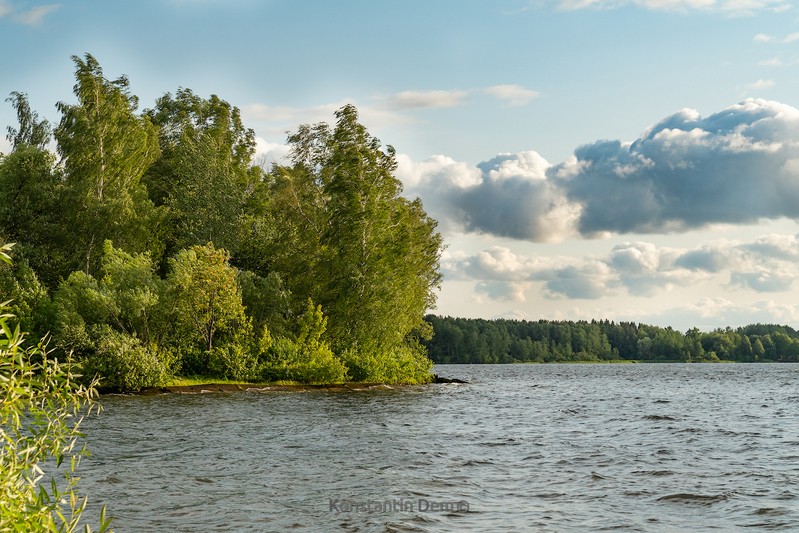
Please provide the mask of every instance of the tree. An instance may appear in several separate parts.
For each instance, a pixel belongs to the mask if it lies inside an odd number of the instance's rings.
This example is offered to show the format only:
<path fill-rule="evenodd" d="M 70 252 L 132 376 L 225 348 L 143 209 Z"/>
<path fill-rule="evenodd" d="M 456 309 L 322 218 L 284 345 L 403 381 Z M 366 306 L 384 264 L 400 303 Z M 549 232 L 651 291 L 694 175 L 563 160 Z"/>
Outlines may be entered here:
<path fill-rule="evenodd" d="M 418 200 L 411 202 L 400 196 L 402 183 L 394 176 L 396 162 L 394 148 L 381 149 L 379 140 L 371 136 L 359 122 L 355 106 L 348 105 L 336 112 L 337 124 L 318 154 L 317 181 L 321 184 L 325 199 L 326 222 L 321 238 L 323 260 L 319 263 L 321 283 L 319 301 L 330 317 L 329 332 L 334 348 L 380 352 L 403 344 L 407 336 L 421 325 L 425 311 L 435 302 L 434 290 L 440 282 L 438 267 L 442 237 L 435 231 L 436 223 L 427 216 Z"/>
<path fill-rule="evenodd" d="M 297 315 L 301 313 L 308 297 L 318 299 L 324 282 L 320 275 L 323 258 L 323 245 L 322 238 L 327 226 L 327 197 L 319 174 L 320 162 L 309 159 L 303 143 L 319 144 L 318 150 L 324 152 L 329 138 L 329 130 L 325 124 L 314 128 L 301 127 L 299 132 L 288 139 L 294 145 L 293 152 L 294 165 L 290 167 L 274 167 L 268 178 L 268 207 L 260 239 L 249 239 L 250 244 L 247 254 L 251 258 L 245 266 L 263 277 L 275 273 L 284 281 L 288 291 L 292 296 L 290 308 Z"/>
<path fill-rule="evenodd" d="M 752 350 L 755 361 L 760 361 L 765 355 L 766 351 L 762 342 L 760 338 L 757 336 L 752 344 Z"/>
<path fill-rule="evenodd" d="M 747 335 L 741 335 L 738 343 L 734 351 L 734 355 L 736 360 L 741 361 L 752 361 L 754 356 L 754 351 L 752 343 Z"/>
<path fill-rule="evenodd" d="M 55 133 L 65 170 L 64 225 L 70 229 L 64 248 L 71 253 L 70 270 L 80 269 L 91 275 L 97 270 L 103 241 L 109 239 L 126 252 L 153 250 L 160 254 L 160 246 L 155 239 L 162 214 L 152 203 L 141 180 L 143 174 L 158 157 L 158 128 L 152 124 L 149 118 L 136 115 L 138 99 L 130 93 L 128 79 L 123 76 L 115 80 L 106 80 L 98 61 L 87 53 L 84 60 L 74 55 L 77 82 L 73 91 L 79 102 L 74 106 L 60 101 L 56 106 L 63 115 Z"/>
<path fill-rule="evenodd" d="M 11 103 L 15 107 L 19 124 L 18 129 L 11 126 L 7 126 L 7 138 L 11 144 L 14 150 L 24 145 L 40 149 L 44 149 L 51 137 L 51 127 L 48 121 L 44 119 L 39 120 L 38 113 L 34 112 L 30 107 L 28 99 L 26 94 L 15 91 L 14 90 L 6 101 Z"/>
<path fill-rule="evenodd" d="M 273 168 L 267 179 L 271 194 L 269 212 L 273 226 L 281 229 L 265 248 L 274 252 L 272 261 L 263 267 L 278 272 L 293 296 L 293 308 L 299 313 L 302 298 L 310 297 L 321 305 L 329 319 L 326 336 L 335 352 L 343 355 L 354 379 L 371 379 L 369 368 L 377 368 L 379 357 L 400 360 L 406 356 L 426 358 L 416 339 L 428 330 L 423 315 L 435 302 L 435 291 L 441 279 L 438 269 L 442 242 L 434 221 L 427 216 L 420 201 L 403 199 L 401 183 L 395 176 L 396 164 L 395 152 L 390 146 L 383 150 L 379 140 L 371 136 L 359 121 L 356 108 L 348 104 L 336 113 L 337 123 L 333 129 L 324 124 L 300 127 L 289 139 L 292 149 L 292 165 Z M 394 369 L 383 373 L 394 377 Z"/>
<path fill-rule="evenodd" d="M 20 264 L 0 264 L 0 298 L 10 300 L 9 309 L 19 322 L 23 330 L 43 336 L 49 331 L 49 318 L 46 314 L 50 301 L 46 287 L 41 283 L 36 274 L 26 263 Z"/>
<path fill-rule="evenodd" d="M 236 343 L 237 335 L 251 333 L 251 327 L 243 306 L 241 293 L 236 281 L 237 271 L 229 263 L 229 255 L 225 250 L 216 248 L 210 243 L 204 246 L 194 246 L 178 253 L 170 262 L 170 271 L 166 281 L 174 320 L 182 335 L 184 341 L 204 351 L 201 370 L 208 369 L 211 353 L 221 340 Z M 181 339 L 175 339 L 172 343 L 180 345 Z"/>
<path fill-rule="evenodd" d="M 250 164 L 255 151 L 255 139 L 253 130 L 243 127 L 239 110 L 214 94 L 208 99 L 200 98 L 187 89 L 179 89 L 174 97 L 168 93 L 157 100 L 155 108 L 146 111 L 146 115 L 160 130 L 159 141 L 162 155 L 148 173 L 146 179 L 153 201 L 169 208 L 169 227 L 166 236 L 169 256 L 181 249 L 210 242 L 236 255 L 239 245 L 248 202 L 261 176 L 261 169 Z"/>
<path fill-rule="evenodd" d="M 15 107 L 19 124 L 18 128 L 8 127 L 7 137 L 13 148 L 11 153 L 0 157 L 0 237 L 10 242 L 23 243 L 15 247 L 15 264 L 31 266 L 48 287 L 54 287 L 64 270 L 64 256 L 60 245 L 66 233 L 60 219 L 62 186 L 60 172 L 55 167 L 55 157 L 45 147 L 50 138 L 50 127 L 47 121 L 39 119 L 37 114 L 31 110 L 26 95 L 16 92 L 8 99 Z"/>

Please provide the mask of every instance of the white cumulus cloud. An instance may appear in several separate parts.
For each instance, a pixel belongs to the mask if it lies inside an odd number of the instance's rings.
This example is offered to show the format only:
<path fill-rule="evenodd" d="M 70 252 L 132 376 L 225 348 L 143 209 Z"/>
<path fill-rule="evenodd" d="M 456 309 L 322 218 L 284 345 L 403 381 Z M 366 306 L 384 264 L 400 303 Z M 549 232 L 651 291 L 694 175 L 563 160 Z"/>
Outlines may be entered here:
<path fill-rule="evenodd" d="M 407 158 L 400 158 L 398 172 L 406 184 L 406 193 L 420 196 L 434 217 L 447 220 L 450 227 L 465 231 L 539 242 L 558 241 L 578 235 L 588 238 L 629 233 L 663 233 L 687 231 L 718 223 L 747 224 L 763 219 L 799 218 L 799 110 L 783 103 L 759 99 L 748 99 L 704 118 L 695 110 L 683 109 L 655 124 L 634 141 L 604 140 L 576 148 L 574 155 L 554 166 L 534 151 L 502 154 L 472 167 L 440 155 L 418 164 Z"/>
<path fill-rule="evenodd" d="M 474 167 L 458 163 L 441 155 L 420 163 L 414 163 L 408 158 L 399 159 L 398 175 L 407 183 L 406 194 L 421 196 L 427 210 L 434 218 L 445 221 L 445 226 L 452 230 L 489 234 L 536 241 L 553 241 L 560 240 L 571 234 L 578 216 L 579 207 L 569 201 L 546 175 L 550 165 L 540 154 L 531 151 L 512 154 L 501 154 Z"/>

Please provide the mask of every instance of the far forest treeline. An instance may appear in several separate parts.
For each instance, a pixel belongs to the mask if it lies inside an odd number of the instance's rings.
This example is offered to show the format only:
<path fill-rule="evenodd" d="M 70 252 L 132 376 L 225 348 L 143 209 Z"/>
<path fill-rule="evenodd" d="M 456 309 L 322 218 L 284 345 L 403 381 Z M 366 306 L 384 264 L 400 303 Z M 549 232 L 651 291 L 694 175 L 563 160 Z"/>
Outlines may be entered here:
<path fill-rule="evenodd" d="M 695 328 L 682 333 L 673 329 L 629 322 L 595 321 L 524 321 L 504 319 L 491 320 L 458 318 L 429 315 L 425 318 L 433 327 L 435 336 L 424 343 L 432 360 L 436 363 L 484 363 L 599 361 L 625 360 L 649 362 L 709 362 L 726 361 L 749 362 L 799 362 L 799 333 L 789 326 L 756 324 L 734 329 L 729 328 L 703 332 Z"/>
<path fill-rule="evenodd" d="M 160 385 L 177 375 L 256 381 L 342 382 L 347 380 L 410 383 L 430 381 L 432 364 L 419 341 L 431 334 L 423 314 L 434 305 L 443 240 L 419 201 L 402 197 L 394 149 L 368 134 L 352 104 L 335 112 L 336 124 L 302 125 L 287 138 L 291 151 L 285 163 L 265 168 L 255 160 L 255 133 L 243 125 L 239 109 L 214 95 L 204 99 L 185 87 L 159 97 L 151 108 L 141 110 L 127 78 L 107 79 L 94 56 L 75 57 L 74 101 L 55 104 L 61 118 L 55 128 L 31 109 L 25 93 L 14 92 L 7 100 L 16 110 L 19 125 L 7 127 L 11 153 L 0 154 L 0 244 L 12 243 L 13 265 L 0 265 L 0 302 L 11 301 L 11 310 L 32 339 L 50 335 L 49 349 L 61 360 L 73 358 L 86 376 L 100 375 L 102 387 L 131 390 Z"/>

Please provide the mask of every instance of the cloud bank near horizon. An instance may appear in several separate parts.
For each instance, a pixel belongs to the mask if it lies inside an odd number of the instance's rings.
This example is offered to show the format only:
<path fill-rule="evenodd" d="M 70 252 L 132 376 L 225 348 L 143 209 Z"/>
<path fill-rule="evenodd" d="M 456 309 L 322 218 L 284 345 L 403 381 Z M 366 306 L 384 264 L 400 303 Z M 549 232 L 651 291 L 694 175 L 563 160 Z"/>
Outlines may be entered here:
<path fill-rule="evenodd" d="M 635 141 L 603 140 L 578 147 L 570 158 L 553 166 L 535 151 L 499 155 L 474 167 L 441 155 L 416 164 L 407 157 L 399 157 L 398 176 L 405 182 L 407 194 L 420 196 L 433 217 L 439 219 L 447 230 L 481 233 L 534 242 L 557 241 L 572 237 L 593 238 L 617 234 L 647 234 L 685 232 L 717 224 L 749 224 L 763 219 L 799 218 L 799 110 L 783 103 L 760 99 L 748 99 L 704 118 L 695 110 L 683 109 L 654 124 Z"/>
<path fill-rule="evenodd" d="M 493 300 L 525 302 L 529 293 L 536 290 L 547 299 L 570 299 L 593 300 L 620 295 L 651 297 L 678 287 L 684 288 L 716 279 L 730 292 L 745 291 L 761 294 L 783 292 L 791 289 L 799 274 L 799 235 L 763 235 L 751 242 L 717 241 L 686 249 L 660 247 L 648 242 L 626 242 L 615 245 L 606 255 L 598 257 L 559 257 L 547 256 L 525 257 L 505 247 L 495 246 L 474 254 L 447 253 L 441 262 L 447 279 L 474 281 L 477 292 Z"/>

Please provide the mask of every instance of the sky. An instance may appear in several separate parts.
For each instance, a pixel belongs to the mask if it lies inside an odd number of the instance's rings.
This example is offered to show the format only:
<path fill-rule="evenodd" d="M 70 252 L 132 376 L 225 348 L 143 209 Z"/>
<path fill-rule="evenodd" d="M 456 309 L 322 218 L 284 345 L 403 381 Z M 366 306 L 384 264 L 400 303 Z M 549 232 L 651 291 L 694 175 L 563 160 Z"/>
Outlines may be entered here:
<path fill-rule="evenodd" d="M 136 2 L 0 0 L 0 94 L 27 92 L 32 108 L 57 124 L 56 102 L 75 102 L 73 55 L 93 54 L 111 80 L 126 74 L 143 110 L 154 105 L 155 98 L 183 87 L 205 97 L 215 94 L 241 109 L 245 124 L 256 132 L 260 162 L 285 162 L 287 133 L 306 123 L 333 122 L 335 109 L 354 103 L 370 133 L 396 149 L 404 195 L 421 198 L 428 213 L 437 220 L 447 247 L 442 256 L 443 282 L 434 313 L 466 317 L 570 320 L 608 319 L 705 330 L 759 323 L 799 324 L 799 4 L 782 0 L 273 0 L 140 0 Z M 0 104 L 0 126 L 16 125 L 12 107 Z"/>

